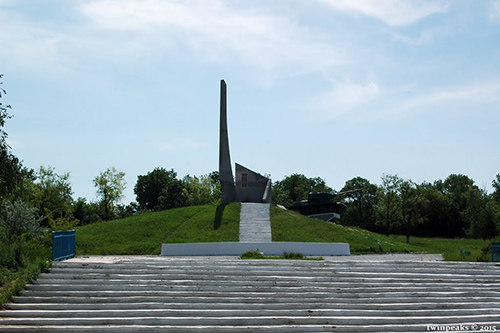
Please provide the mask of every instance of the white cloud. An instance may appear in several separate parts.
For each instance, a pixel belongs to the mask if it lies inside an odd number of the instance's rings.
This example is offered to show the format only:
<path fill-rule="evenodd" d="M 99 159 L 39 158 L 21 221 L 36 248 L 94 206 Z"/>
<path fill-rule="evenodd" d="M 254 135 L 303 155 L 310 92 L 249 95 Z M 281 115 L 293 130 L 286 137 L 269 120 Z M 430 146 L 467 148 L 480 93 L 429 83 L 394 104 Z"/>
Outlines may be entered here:
<path fill-rule="evenodd" d="M 439 91 L 427 92 L 423 92 L 414 97 L 405 97 L 402 90 L 396 91 L 390 96 L 382 96 L 380 100 L 384 102 L 379 103 L 377 107 L 372 109 L 370 113 L 370 119 L 375 119 L 386 118 L 390 119 L 401 118 L 432 112 L 447 113 L 451 116 L 461 114 L 474 114 L 478 112 L 492 112 L 500 102 L 500 82 L 488 82 L 480 84 L 453 88 L 449 87 L 444 87 Z"/>
<path fill-rule="evenodd" d="M 492 105 L 500 102 L 500 83 L 493 82 L 491 83 L 485 83 L 478 85 L 445 90 L 428 94 L 409 100 L 403 104 L 403 109 L 417 109 L 424 110 L 433 106 L 445 104 L 449 105 L 455 105 L 469 107 L 472 105 Z"/>
<path fill-rule="evenodd" d="M 500 82 L 488 82 L 475 85 L 452 88 L 448 87 L 438 91 L 421 93 L 417 96 L 412 96 L 410 91 L 406 88 L 402 87 L 391 89 L 383 89 L 377 84 L 373 82 L 363 84 L 347 81 L 342 83 L 336 83 L 332 90 L 320 96 L 312 103 L 320 112 L 319 116 L 323 119 L 330 120 L 341 117 L 348 117 L 352 120 L 359 121 L 371 121 L 381 119 L 398 119 L 430 112 L 447 112 L 451 115 L 462 114 L 473 114 L 479 112 L 491 112 L 500 102 Z"/>
<path fill-rule="evenodd" d="M 222 62 L 234 60 L 268 70 L 278 69 L 287 66 L 294 66 L 296 71 L 313 70 L 330 66 L 345 61 L 341 51 L 336 50 L 322 33 L 302 27 L 287 19 L 255 11 L 245 11 L 234 7 L 230 7 L 221 1 L 204 1 L 168 2 L 157 0 L 138 1 L 134 0 L 101 0 L 83 4 L 82 11 L 95 30 L 107 32 L 124 32 L 130 36 L 129 40 L 137 34 L 140 36 L 136 40 L 140 46 L 134 50 L 139 52 L 185 48 L 199 54 L 204 60 Z"/>
<path fill-rule="evenodd" d="M 433 1 L 427 0 L 342 0 L 320 0 L 337 10 L 345 12 L 350 12 L 359 13 L 382 21 L 391 26 L 403 26 L 410 25 L 428 16 L 438 13 L 443 13 L 447 12 L 449 5 L 449 1 L 435 0 Z"/>
<path fill-rule="evenodd" d="M 336 82 L 333 89 L 319 96 L 313 103 L 316 108 L 321 110 L 322 113 L 325 118 L 332 119 L 349 114 L 358 109 L 367 105 L 377 98 L 382 93 L 380 88 L 375 82 L 364 83 L 354 83 L 350 81 L 343 82 Z"/>
<path fill-rule="evenodd" d="M 118 65 L 152 57 L 161 57 L 169 59 L 195 57 L 198 62 L 244 65 L 251 69 L 257 69 L 265 73 L 276 73 L 288 75 L 319 70 L 347 62 L 346 48 L 335 44 L 329 32 L 314 30 L 291 19 L 270 13 L 269 8 L 245 9 L 224 1 L 216 0 L 211 1 L 199 0 L 177 1 L 149 0 L 94 0 L 63 3 L 74 16 L 66 21 L 62 20 L 57 26 L 42 20 L 33 20 L 12 8 L 10 12 L 0 13 L 0 45 L 5 46 L 6 53 L 0 56 L 0 60 L 7 59 L 24 68 L 73 68 L 81 73 L 86 65 L 97 59 Z"/>
<path fill-rule="evenodd" d="M 497 24 L 500 24 L 500 1 L 495 1 L 497 2 L 493 2 L 491 6 L 490 19 L 493 22 Z"/>

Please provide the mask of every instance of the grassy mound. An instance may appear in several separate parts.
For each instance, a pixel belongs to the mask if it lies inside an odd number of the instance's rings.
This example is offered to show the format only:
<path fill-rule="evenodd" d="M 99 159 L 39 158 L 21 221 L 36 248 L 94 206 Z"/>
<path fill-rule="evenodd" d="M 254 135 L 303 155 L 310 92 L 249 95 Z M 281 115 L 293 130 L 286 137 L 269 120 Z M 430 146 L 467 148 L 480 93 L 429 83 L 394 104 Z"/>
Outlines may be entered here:
<path fill-rule="evenodd" d="M 122 254 L 159 254 L 163 243 L 220 242 L 237 242 L 239 238 L 239 222 L 240 204 L 234 204 L 215 206 L 210 205 L 186 207 L 156 212 L 146 213 L 124 219 L 93 224 L 77 228 L 76 236 L 77 254 L 117 255 Z"/>
<path fill-rule="evenodd" d="M 423 251 L 422 248 L 406 244 L 392 237 L 388 237 L 361 229 L 342 226 L 334 223 L 326 223 L 323 221 L 306 217 L 291 211 L 284 210 L 277 207 L 271 207 L 272 235 L 273 241 L 318 242 L 327 242 L 350 243 L 351 253 L 355 254 L 370 253 L 416 252 Z"/>
<path fill-rule="evenodd" d="M 237 242 L 239 238 L 239 216 L 241 204 L 236 203 L 222 206 L 194 206 L 142 214 L 124 219 L 84 226 L 77 229 L 77 254 L 107 255 L 130 254 L 159 254 L 163 243 L 231 242 Z M 489 260 L 488 246 L 491 241 L 476 240 L 429 238 L 411 237 L 411 244 L 406 244 L 405 236 L 392 236 L 388 237 L 361 229 L 348 227 L 309 218 L 290 211 L 271 206 L 270 214 L 273 241 L 292 242 L 329 242 L 350 243 L 351 254 L 386 253 L 413 253 L 417 252 L 440 253 L 448 260 L 485 261 Z"/>

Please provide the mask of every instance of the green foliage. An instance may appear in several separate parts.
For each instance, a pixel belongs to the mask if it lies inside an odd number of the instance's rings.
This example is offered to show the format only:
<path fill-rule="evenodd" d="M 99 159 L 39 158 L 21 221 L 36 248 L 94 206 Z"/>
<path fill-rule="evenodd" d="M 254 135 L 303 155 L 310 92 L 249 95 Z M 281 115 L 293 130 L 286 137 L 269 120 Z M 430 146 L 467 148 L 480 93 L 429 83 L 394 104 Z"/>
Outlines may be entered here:
<path fill-rule="evenodd" d="M 391 253 L 395 252 L 400 253 L 415 252 L 422 251 L 423 249 L 397 241 L 392 237 L 388 237 L 368 231 L 363 229 L 343 226 L 332 223 L 327 223 L 323 221 L 306 217 L 291 211 L 285 210 L 272 206 L 270 211 L 271 217 L 272 240 L 276 242 L 329 242 L 350 243 L 351 253 L 355 254 L 374 253 Z"/>
<path fill-rule="evenodd" d="M 21 163 L 17 157 L 10 152 L 10 148 L 6 141 L 7 136 L 8 136 L 4 129 L 5 121 L 13 117 L 9 113 L 11 106 L 2 104 L 1 98 L 7 93 L 1 86 L 4 82 L 0 82 L 0 200 L 2 200 L 13 193 L 18 183 L 22 181 L 24 170 Z M 4 75 L 0 74 L 0 80 Z"/>
<path fill-rule="evenodd" d="M 289 252 L 285 251 L 281 256 L 267 256 L 258 250 L 251 250 L 243 253 L 238 257 L 241 259 L 247 259 L 245 260 L 251 259 L 255 260 L 256 259 L 271 259 L 278 260 L 282 259 L 287 260 L 323 260 L 323 258 L 319 257 L 308 258 L 301 253 L 297 252 Z"/>
<path fill-rule="evenodd" d="M 257 251 L 254 250 L 245 252 L 238 257 L 241 259 L 246 260 L 250 259 L 251 260 L 259 259 L 278 260 L 312 260 L 316 261 L 325 259 L 322 257 L 307 257 L 300 253 L 296 252 L 284 252 L 281 256 L 271 255 L 265 255 L 257 250 Z"/>
<path fill-rule="evenodd" d="M 325 181 L 321 177 L 309 178 L 301 174 L 293 174 L 280 181 L 276 181 L 273 185 L 273 203 L 282 205 L 286 207 L 290 207 L 293 204 L 302 200 L 305 200 L 310 192 L 323 192 L 328 193 L 333 192 L 331 188 L 327 186 Z"/>
<path fill-rule="evenodd" d="M 24 263 L 22 255 L 22 243 L 19 241 L 15 242 L 9 239 L 2 234 L 0 234 L 0 267 L 11 269 L 15 269 L 24 266 Z"/>
<path fill-rule="evenodd" d="M 493 200 L 494 200 L 498 203 L 500 203 L 500 174 L 497 174 L 495 179 L 492 182 L 492 186 L 494 189 L 494 191 L 492 195 Z"/>
<path fill-rule="evenodd" d="M 95 203 L 87 203 L 86 198 L 78 198 L 73 205 L 73 214 L 76 219 L 79 220 L 79 225 L 85 225 L 95 223 L 100 221 L 101 219 L 98 213 L 99 211 L 99 205 Z"/>
<path fill-rule="evenodd" d="M 73 193 L 69 179 L 71 174 L 65 173 L 61 175 L 56 173 L 54 167 L 45 167 L 41 166 L 39 170 L 36 174 L 36 179 L 33 185 L 33 189 L 34 204 L 45 217 L 43 224 L 48 225 L 53 229 L 62 228 L 70 228 L 78 223 L 73 214 L 73 202 L 72 195 Z"/>
<path fill-rule="evenodd" d="M 236 203 L 224 206 L 197 206 L 178 208 L 156 212 L 149 212 L 133 216 L 128 218 L 78 227 L 76 234 L 77 250 L 78 254 L 114 255 L 121 254 L 159 254 L 162 243 L 212 242 L 223 241 L 230 241 L 237 242 L 239 238 L 239 220 L 240 204 Z"/>
<path fill-rule="evenodd" d="M 161 243 L 174 243 L 239 241 L 239 220 L 240 204 L 235 203 L 224 206 L 199 206 L 178 208 L 159 212 L 149 212 L 124 219 L 78 227 L 76 237 L 78 254 L 108 255 L 129 254 L 159 254 Z M 488 253 L 482 250 L 491 242 L 474 239 L 451 239 L 412 237 L 411 243 L 407 245 L 405 236 L 386 236 L 358 228 L 347 227 L 303 216 L 294 212 L 271 206 L 271 224 L 273 241 L 294 242 L 331 242 L 350 243 L 351 254 L 386 253 L 443 253 L 446 260 L 466 260 L 470 261 L 487 259 Z M 472 256 L 460 256 L 460 250 L 470 251 Z M 244 255 L 256 258 L 261 255 L 257 249 L 256 253 Z M 287 254 L 288 257 L 297 257 L 301 255 Z M 284 259 L 284 255 L 277 258 Z"/>
<path fill-rule="evenodd" d="M 414 237 L 412 240 L 412 245 L 425 251 L 431 253 L 438 253 L 443 254 L 444 259 L 448 261 L 490 261 L 490 259 L 491 243 L 492 242 L 478 239 L 450 238 L 444 238 Z M 390 236 L 399 241 L 403 241 L 403 236 Z"/>
<path fill-rule="evenodd" d="M 139 175 L 133 192 L 136 194 L 136 199 L 139 205 L 139 210 L 159 211 L 170 208 L 181 207 L 186 205 L 186 198 L 183 192 L 183 185 L 181 181 L 177 179 L 177 174 L 173 169 L 167 170 L 164 168 L 155 168 L 153 171 L 149 172 L 145 175 Z"/>
<path fill-rule="evenodd" d="M 43 272 L 47 272 L 50 267 L 51 248 L 47 243 L 46 239 L 40 240 L 32 240 L 28 241 L 22 240 L 13 244 L 16 252 L 20 252 L 20 262 L 16 262 L 15 265 L 5 265 L 6 261 L 13 260 L 5 253 L 6 243 L 0 241 L 0 309 L 13 296 L 22 291 L 25 285 L 36 279 L 39 273 Z"/>
<path fill-rule="evenodd" d="M 347 181 L 341 191 L 342 192 L 361 190 L 354 192 L 346 193 L 342 198 L 347 207 L 345 211 L 342 215 L 342 224 L 350 226 L 358 226 L 371 231 L 378 231 L 376 224 L 375 208 L 379 200 L 378 193 L 378 188 L 376 184 L 371 184 L 368 180 L 361 177 L 356 177 Z"/>
<path fill-rule="evenodd" d="M 403 180 L 396 175 L 383 174 L 382 179 L 382 184 L 379 191 L 379 200 L 376 208 L 377 220 L 378 224 L 384 228 L 386 235 L 389 235 L 396 225 L 400 224 L 401 212 L 400 208 L 401 206 L 401 199 L 398 194 L 399 189 Z"/>
<path fill-rule="evenodd" d="M 97 194 L 101 197 L 102 218 L 105 220 L 111 220 L 114 216 L 114 209 L 115 205 L 123 196 L 123 192 L 126 187 L 125 174 L 124 172 L 119 172 L 115 167 L 111 167 L 94 178 L 94 185 L 96 188 Z"/>
<path fill-rule="evenodd" d="M 455 237 L 492 238 L 498 234 L 500 227 L 500 205 L 494 200 L 494 194 L 489 196 L 475 185 L 473 180 L 466 176 L 452 174 L 444 181 L 439 180 L 433 183 L 427 183 L 417 184 L 409 180 L 402 179 L 396 175 L 382 175 L 382 185 L 378 187 L 378 191 L 367 181 L 357 177 L 347 182 L 343 190 L 362 189 L 362 192 L 348 193 L 343 199 L 347 208 L 341 219 L 341 224 L 362 227 L 366 229 L 379 232 L 404 234 L 409 242 L 410 236 Z"/>
<path fill-rule="evenodd" d="M 265 256 L 260 251 L 256 250 L 250 250 L 252 251 L 247 251 L 243 253 L 238 257 L 241 259 L 265 259 Z"/>
<path fill-rule="evenodd" d="M 8 200 L 3 200 L 0 212 L 0 232 L 5 234 L 9 241 L 15 241 L 17 237 L 24 235 L 25 237 L 32 238 L 39 236 L 41 232 L 40 223 L 41 220 L 38 216 L 36 208 L 30 208 L 23 200 L 17 200 L 12 203 Z"/>
<path fill-rule="evenodd" d="M 185 176 L 182 182 L 184 186 L 183 193 L 187 200 L 187 205 L 192 206 L 197 205 L 216 204 L 220 203 L 221 197 L 221 188 L 220 183 L 218 179 L 218 175 L 213 174 L 203 175 L 199 177 L 193 176 Z"/>
<path fill-rule="evenodd" d="M 304 259 L 305 257 L 302 253 L 296 252 L 292 252 L 294 251 L 289 252 L 285 251 L 282 256 L 285 259 L 292 259 L 297 260 Z"/>

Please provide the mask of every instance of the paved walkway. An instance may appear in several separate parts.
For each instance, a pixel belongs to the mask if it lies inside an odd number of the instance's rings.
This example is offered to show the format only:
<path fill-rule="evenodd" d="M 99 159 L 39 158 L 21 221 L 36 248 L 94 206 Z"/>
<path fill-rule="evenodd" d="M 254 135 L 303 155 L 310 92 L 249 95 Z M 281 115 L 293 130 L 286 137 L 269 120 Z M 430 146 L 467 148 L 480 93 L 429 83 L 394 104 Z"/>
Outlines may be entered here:
<path fill-rule="evenodd" d="M 241 203 L 240 222 L 240 232 L 239 241 L 247 243 L 257 243 L 272 242 L 270 219 L 269 212 L 270 208 L 270 204 L 266 203 Z"/>

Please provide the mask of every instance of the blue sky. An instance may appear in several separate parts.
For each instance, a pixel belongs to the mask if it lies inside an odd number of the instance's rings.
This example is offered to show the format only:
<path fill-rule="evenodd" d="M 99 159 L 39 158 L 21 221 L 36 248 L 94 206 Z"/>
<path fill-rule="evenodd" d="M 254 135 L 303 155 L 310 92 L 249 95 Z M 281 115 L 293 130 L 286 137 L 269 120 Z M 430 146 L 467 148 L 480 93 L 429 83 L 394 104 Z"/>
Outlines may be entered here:
<path fill-rule="evenodd" d="M 453 173 L 467 174 L 482 188 L 491 191 L 491 182 L 500 169 L 500 1 L 381 0 L 240 1 L 206 0 L 178 1 L 156 0 L 0 0 L 0 69 L 7 94 L 2 102 L 12 105 L 14 118 L 8 121 L 6 128 L 13 151 L 28 167 L 53 166 L 58 173 L 70 172 L 75 197 L 96 198 L 92 179 L 111 165 L 127 174 L 126 203 L 135 200 L 133 190 L 137 177 L 158 167 L 173 168 L 181 176 L 206 174 L 218 168 L 219 81 L 224 78 L 228 85 L 228 122 L 232 160 L 277 180 L 294 173 L 323 177 L 331 187 L 339 191 L 347 180 L 359 175 L 379 185 L 382 174 L 395 174 L 418 182 L 442 179 Z"/>

